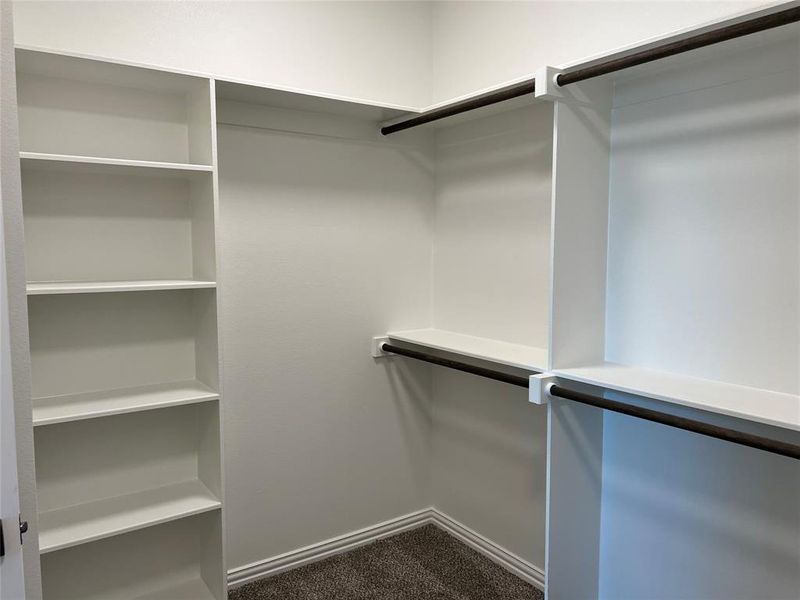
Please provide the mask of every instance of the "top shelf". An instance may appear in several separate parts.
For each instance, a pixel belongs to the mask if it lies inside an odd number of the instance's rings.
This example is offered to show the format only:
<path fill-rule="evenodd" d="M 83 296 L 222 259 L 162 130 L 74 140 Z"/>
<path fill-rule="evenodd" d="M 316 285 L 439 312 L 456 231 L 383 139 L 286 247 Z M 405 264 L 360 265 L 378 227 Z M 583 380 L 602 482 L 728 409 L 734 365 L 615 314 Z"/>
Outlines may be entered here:
<path fill-rule="evenodd" d="M 387 335 L 390 339 L 486 361 L 522 369 L 541 372 L 547 370 L 548 358 L 548 353 L 546 349 L 512 343 L 436 329 L 409 330 L 389 332 Z"/>
<path fill-rule="evenodd" d="M 176 94 L 187 93 L 205 85 L 205 76 L 165 70 L 149 65 L 127 63 L 123 61 L 111 60 L 100 57 L 82 55 L 17 45 L 15 49 L 17 72 L 23 74 L 77 81 L 88 83 L 125 87 L 134 89 Z"/>
<path fill-rule="evenodd" d="M 377 103 L 355 99 L 315 93 L 305 91 L 270 87 L 251 82 L 241 82 L 216 79 L 217 100 L 239 102 L 286 109 L 356 118 L 374 122 L 395 118 L 408 112 L 415 112 L 413 108 Z"/>
<path fill-rule="evenodd" d="M 662 401 L 793 430 L 800 431 L 800 396 L 744 386 L 691 377 L 648 369 L 611 363 L 555 370 L 554 374 L 559 377 L 608 389 L 651 398 Z"/>

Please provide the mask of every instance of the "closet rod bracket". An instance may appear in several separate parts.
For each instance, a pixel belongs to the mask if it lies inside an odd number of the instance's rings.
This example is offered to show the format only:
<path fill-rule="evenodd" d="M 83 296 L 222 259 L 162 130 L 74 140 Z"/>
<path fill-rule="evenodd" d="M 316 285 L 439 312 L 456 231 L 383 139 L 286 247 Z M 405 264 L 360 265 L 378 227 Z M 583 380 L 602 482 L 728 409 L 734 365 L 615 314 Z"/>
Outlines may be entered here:
<path fill-rule="evenodd" d="M 563 70 L 550 66 L 546 66 L 540 68 L 535 71 L 535 80 L 537 83 L 534 93 L 535 99 L 540 100 L 554 102 L 560 102 L 572 105 L 583 106 L 592 106 L 594 103 L 591 98 L 590 94 L 583 90 L 580 85 L 575 85 L 567 87 L 559 86 L 557 82 L 559 76 L 563 74 Z"/>
<path fill-rule="evenodd" d="M 372 357 L 377 359 L 380 358 L 387 358 L 395 355 L 388 352 L 383 351 L 383 344 L 389 343 L 389 338 L 386 336 L 377 336 L 372 338 L 371 353 Z"/>
<path fill-rule="evenodd" d="M 556 383 L 557 378 L 551 374 L 547 373 L 532 374 L 529 378 L 529 402 L 538 405 L 544 405 L 548 404 L 549 394 L 550 387 Z"/>
<path fill-rule="evenodd" d="M 564 72 L 552 66 L 545 66 L 536 70 L 534 77 L 537 84 L 534 93 L 535 99 L 553 101 L 563 100 L 565 95 L 565 89 L 560 87 L 556 82 L 557 77 Z"/>

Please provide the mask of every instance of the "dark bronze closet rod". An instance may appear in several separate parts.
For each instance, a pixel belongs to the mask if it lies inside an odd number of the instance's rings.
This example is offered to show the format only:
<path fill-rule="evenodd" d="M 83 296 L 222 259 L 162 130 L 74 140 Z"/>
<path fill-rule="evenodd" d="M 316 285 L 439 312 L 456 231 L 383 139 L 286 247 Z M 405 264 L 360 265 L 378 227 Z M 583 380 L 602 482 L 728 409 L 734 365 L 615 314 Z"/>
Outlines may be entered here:
<path fill-rule="evenodd" d="M 380 350 L 441 366 L 495 380 L 525 388 L 529 388 L 529 381 L 527 376 L 523 376 L 513 375 L 490 369 L 476 366 L 461 362 L 447 359 L 421 352 L 405 348 L 398 347 L 388 343 L 383 343 Z M 531 375 L 538 372 L 531 371 Z"/>
<path fill-rule="evenodd" d="M 556 82 L 559 86 L 564 86 L 700 48 L 744 36 L 800 21 L 800 7 L 794 7 L 767 15 L 724 26 L 680 40 L 649 48 L 634 53 L 557 75 Z M 535 79 L 530 79 L 510 86 L 416 115 L 404 120 L 381 127 L 381 134 L 387 135 L 444 118 L 515 98 L 535 93 Z"/>
<path fill-rule="evenodd" d="M 780 441 L 702 422 L 624 403 L 564 388 L 553 384 L 548 390 L 551 395 L 588 405 L 685 430 L 707 436 L 796 459 L 800 459 L 800 445 Z"/>
<path fill-rule="evenodd" d="M 595 407 L 684 430 L 795 459 L 800 459 L 800 445 L 785 442 L 666 413 L 568 389 L 557 385 L 551 385 L 548 390 L 551 395 Z M 528 377 L 508 374 L 503 372 L 443 358 L 423 352 L 395 346 L 384 342 L 380 347 L 383 351 L 442 366 L 525 388 L 529 387 Z"/>

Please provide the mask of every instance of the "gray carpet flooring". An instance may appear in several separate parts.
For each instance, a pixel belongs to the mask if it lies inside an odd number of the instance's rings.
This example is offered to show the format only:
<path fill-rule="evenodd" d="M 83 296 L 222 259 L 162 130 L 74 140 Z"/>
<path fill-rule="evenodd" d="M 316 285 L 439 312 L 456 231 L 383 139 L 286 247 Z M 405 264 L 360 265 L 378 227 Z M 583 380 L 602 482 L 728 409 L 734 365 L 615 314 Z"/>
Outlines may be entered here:
<path fill-rule="evenodd" d="M 254 582 L 230 591 L 228 600 L 496 600 L 544 600 L 542 592 L 492 562 L 434 525 L 426 526 L 385 539 L 298 569 Z"/>

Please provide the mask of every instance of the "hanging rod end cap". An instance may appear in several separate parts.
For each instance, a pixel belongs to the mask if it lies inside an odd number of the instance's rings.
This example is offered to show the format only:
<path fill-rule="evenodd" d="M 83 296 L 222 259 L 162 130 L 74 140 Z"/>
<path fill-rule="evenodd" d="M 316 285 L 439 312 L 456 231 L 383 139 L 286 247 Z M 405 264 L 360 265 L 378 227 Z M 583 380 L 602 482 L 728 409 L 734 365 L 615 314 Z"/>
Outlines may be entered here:
<path fill-rule="evenodd" d="M 548 404 L 548 390 L 556 381 L 556 377 L 549 373 L 542 373 L 540 374 L 531 375 L 529 379 L 529 402 L 539 405 L 544 405 Z"/>

